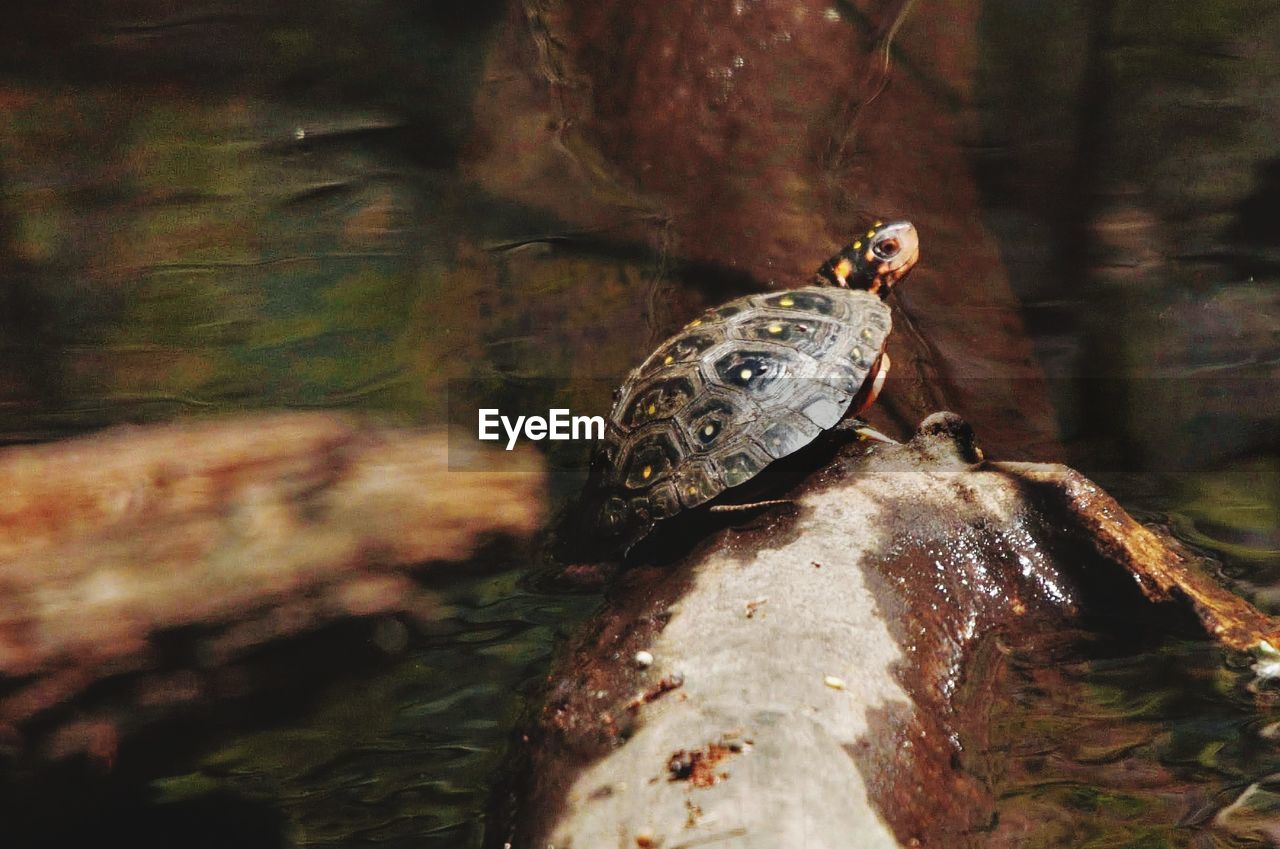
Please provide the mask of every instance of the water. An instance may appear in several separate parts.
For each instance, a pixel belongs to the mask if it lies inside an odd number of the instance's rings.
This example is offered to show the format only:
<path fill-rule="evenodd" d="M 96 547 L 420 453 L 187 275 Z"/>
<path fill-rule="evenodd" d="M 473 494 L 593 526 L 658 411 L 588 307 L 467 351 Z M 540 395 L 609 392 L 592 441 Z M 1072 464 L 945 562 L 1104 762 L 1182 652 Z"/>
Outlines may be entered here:
<path fill-rule="evenodd" d="M 833 242 L 872 215 L 909 214 L 922 228 L 925 261 L 901 294 L 899 380 L 886 389 L 885 428 L 904 427 L 935 406 L 958 406 L 997 455 L 1040 458 L 1042 420 L 1058 428 L 1065 456 L 1143 518 L 1167 524 L 1259 605 L 1280 613 L 1280 394 L 1273 389 L 1280 362 L 1280 190 L 1273 142 L 1280 134 L 1280 11 L 1264 0 L 1151 4 L 1107 0 L 815 5 L 794 0 L 671 8 L 646 25 L 552 4 L 380 3 L 346 7 L 228 5 L 183 10 L 106 3 L 75 19 L 39 8 L 14 13 L 0 44 L 0 440 L 37 442 L 104 427 L 269 407 L 362 409 L 400 423 L 439 423 L 483 400 L 603 408 L 611 384 L 694 309 L 816 266 Z M 297 651 L 336 653 L 314 693 L 177 727 L 125 754 L 115 773 L 39 780 L 18 794 L 17 842 L 68 845 L 113 834 L 143 845 L 225 839 L 245 845 L 477 846 L 490 782 L 523 704 L 556 643 L 597 601 L 525 586 L 515 562 L 444 587 L 449 609 L 432 629 L 387 620 L 303 642 Z M 1093 634 L 1015 658 L 1021 684 L 995 722 L 1000 820 L 990 838 L 1010 845 L 1238 846 L 1275 833 L 1267 777 L 1280 770 L 1271 696 L 1246 690 L 1247 670 L 1208 644 L 1167 640 L 1117 656 Z M 556 499 L 573 490 L 580 474 L 573 449 L 557 456 Z M 1047 375 L 1044 385 L 1021 382 L 1015 336 Z"/>

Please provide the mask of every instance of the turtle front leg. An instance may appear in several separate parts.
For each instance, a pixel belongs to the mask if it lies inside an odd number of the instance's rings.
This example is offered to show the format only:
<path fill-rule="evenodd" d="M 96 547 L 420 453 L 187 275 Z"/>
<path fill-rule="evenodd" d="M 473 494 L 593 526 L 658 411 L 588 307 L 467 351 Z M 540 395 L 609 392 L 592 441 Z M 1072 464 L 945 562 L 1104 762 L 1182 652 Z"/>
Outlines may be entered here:
<path fill-rule="evenodd" d="M 871 386 L 862 404 L 854 413 L 855 417 L 859 416 L 874 404 L 883 387 L 891 366 L 891 361 L 888 353 L 884 351 L 878 359 L 876 372 L 871 378 Z"/>
<path fill-rule="evenodd" d="M 878 360 L 875 373 L 869 379 L 871 384 L 862 403 L 840 427 L 855 434 L 860 438 L 890 444 L 902 444 L 872 427 L 858 417 L 873 405 L 882 389 L 891 365 L 891 361 L 887 353 L 882 353 Z"/>
<path fill-rule="evenodd" d="M 852 429 L 855 434 L 861 438 L 888 444 L 899 445 L 902 443 L 875 429 L 860 420 L 855 420 L 856 424 Z"/>

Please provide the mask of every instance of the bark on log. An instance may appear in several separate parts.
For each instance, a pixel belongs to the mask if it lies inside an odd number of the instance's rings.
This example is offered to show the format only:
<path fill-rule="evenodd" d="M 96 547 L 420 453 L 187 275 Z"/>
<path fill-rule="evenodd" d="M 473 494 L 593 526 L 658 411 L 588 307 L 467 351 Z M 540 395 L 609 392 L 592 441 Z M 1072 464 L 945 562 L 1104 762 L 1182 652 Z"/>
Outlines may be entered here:
<path fill-rule="evenodd" d="M 978 772 L 956 769 L 965 749 L 982 752 L 984 688 L 974 685 L 983 656 L 1000 655 L 994 636 L 1030 635 L 1107 608 L 1126 618 L 1159 611 L 1155 624 L 1195 624 L 1184 606 L 1147 603 L 1188 598 L 1208 633 L 1239 649 L 1280 634 L 1277 623 L 1190 570 L 1187 554 L 1134 521 L 1098 487 L 1064 466 L 984 462 L 967 424 L 950 414 L 935 414 L 905 446 L 852 446 L 797 494 L 794 515 L 722 531 L 679 563 L 631 570 L 612 603 L 562 659 L 549 696 L 528 736 L 529 778 L 510 838 L 513 846 L 556 847 L 821 847 L 964 846 L 991 821 L 992 799 Z"/>
<path fill-rule="evenodd" d="M 166 706 L 206 697 L 223 685 L 218 672 L 248 648 L 345 617 L 402 610 L 430 617 L 430 597 L 412 584 L 407 570 L 423 563 L 465 560 L 494 535 L 528 535 L 538 527 L 542 502 L 542 465 L 530 451 L 486 455 L 467 450 L 460 438 L 451 456 L 445 433 L 396 430 L 329 414 L 283 414 L 144 428 L 122 428 L 79 440 L 0 451 L 0 736 L 12 752 L 58 756 L 84 750 L 109 758 L 120 734 L 163 714 Z M 44 719 L 93 684 L 111 677 L 134 681 L 132 703 L 74 711 L 76 718 Z M 159 660 L 155 642 L 178 629 L 199 633 L 188 649 L 197 659 L 193 669 L 175 669 Z"/>

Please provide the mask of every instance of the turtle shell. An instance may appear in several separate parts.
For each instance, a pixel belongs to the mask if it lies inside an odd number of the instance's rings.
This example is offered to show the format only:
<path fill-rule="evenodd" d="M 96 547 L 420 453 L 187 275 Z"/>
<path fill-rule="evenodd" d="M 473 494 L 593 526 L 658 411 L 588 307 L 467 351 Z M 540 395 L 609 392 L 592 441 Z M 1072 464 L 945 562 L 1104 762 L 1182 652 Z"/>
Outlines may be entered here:
<path fill-rule="evenodd" d="M 621 386 L 607 422 L 605 437 L 593 456 L 589 488 L 596 496 L 597 523 L 606 534 L 628 548 L 661 520 L 704 503 L 752 478 L 770 464 L 804 447 L 844 417 L 870 375 L 891 328 L 891 312 L 878 296 L 859 290 L 810 287 L 741 298 L 708 311 L 663 343 Z"/>

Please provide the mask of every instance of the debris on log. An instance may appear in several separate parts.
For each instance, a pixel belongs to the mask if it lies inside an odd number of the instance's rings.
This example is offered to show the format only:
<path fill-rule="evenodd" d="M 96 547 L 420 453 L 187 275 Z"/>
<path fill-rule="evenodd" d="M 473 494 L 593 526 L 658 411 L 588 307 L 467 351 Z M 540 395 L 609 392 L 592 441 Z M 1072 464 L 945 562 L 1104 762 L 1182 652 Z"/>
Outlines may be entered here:
<path fill-rule="evenodd" d="M 1102 490 L 1066 466 L 985 462 L 968 425 L 951 413 L 926 418 L 909 444 L 851 446 L 793 493 L 794 508 L 720 530 L 673 564 L 635 566 L 620 575 L 609 605 L 564 653 L 524 745 L 514 813 L 501 839 L 520 846 L 805 847 L 872 847 L 964 845 L 990 827 L 995 803 L 980 771 L 957 768 L 968 752 L 982 752 L 989 694 L 981 684 L 1021 635 L 1040 637 L 1088 617 L 1128 625 L 1147 620 L 1152 631 L 1200 629 L 1234 649 L 1277 643 L 1280 624 L 1196 573 L 1191 555 L 1134 521 Z"/>
<path fill-rule="evenodd" d="M 87 438 L 0 451 L 0 733 L 0 743 L 10 753 L 55 758 L 83 751 L 109 759 L 120 735 L 154 718 L 172 704 L 195 701 L 231 686 L 219 673 L 248 649 L 343 618 L 391 612 L 431 617 L 431 597 L 410 579 L 410 566 L 466 560 L 496 536 L 527 536 L 538 528 L 543 500 L 541 463 L 531 451 L 481 453 L 459 438 L 451 449 L 446 433 L 400 430 L 328 414 L 277 414 L 107 431 Z M 46 718 L 109 677 L 134 682 L 130 702 L 98 715 L 91 705 L 68 723 Z M 190 668 L 173 668 L 156 645 L 174 633 L 189 634 Z"/>

